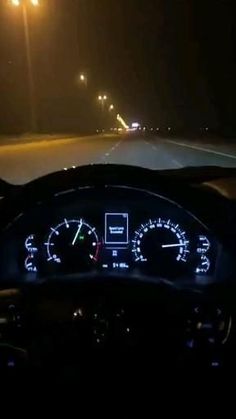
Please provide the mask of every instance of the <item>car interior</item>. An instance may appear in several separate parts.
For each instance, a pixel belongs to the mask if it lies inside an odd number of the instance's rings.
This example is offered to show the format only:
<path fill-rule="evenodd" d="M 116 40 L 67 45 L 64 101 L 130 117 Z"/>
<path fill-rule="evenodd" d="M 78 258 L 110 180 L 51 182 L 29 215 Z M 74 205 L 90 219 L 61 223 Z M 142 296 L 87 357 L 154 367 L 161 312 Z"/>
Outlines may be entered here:
<path fill-rule="evenodd" d="M 235 365 L 236 332 L 235 328 L 236 308 L 235 302 L 236 246 L 236 170 L 216 167 L 190 168 L 160 171 L 131 166 L 106 164 L 85 166 L 62 171 L 48 175 L 22 186 L 14 186 L 2 181 L 0 185 L 0 225 L 0 374 L 8 377 L 39 376 L 68 379 L 107 377 L 110 381 L 121 377 L 134 380 L 139 376 L 149 378 L 157 374 L 201 372 L 215 375 L 231 371 Z"/>

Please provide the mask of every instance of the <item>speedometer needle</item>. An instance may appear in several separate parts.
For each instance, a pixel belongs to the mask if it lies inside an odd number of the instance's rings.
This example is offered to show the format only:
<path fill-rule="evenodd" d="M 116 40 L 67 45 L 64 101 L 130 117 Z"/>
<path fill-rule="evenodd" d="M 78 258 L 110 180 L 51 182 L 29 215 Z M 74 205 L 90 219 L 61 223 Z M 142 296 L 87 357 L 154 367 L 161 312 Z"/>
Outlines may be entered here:
<path fill-rule="evenodd" d="M 76 242 L 80 232 L 83 224 L 82 220 L 81 219 L 79 226 L 78 225 L 78 229 L 74 237 L 72 244 L 72 246 L 74 246 Z"/>
<path fill-rule="evenodd" d="M 170 244 L 162 245 L 162 248 L 166 248 L 179 247 L 183 247 L 184 245 L 185 244 L 181 244 L 177 243 L 178 244 Z"/>

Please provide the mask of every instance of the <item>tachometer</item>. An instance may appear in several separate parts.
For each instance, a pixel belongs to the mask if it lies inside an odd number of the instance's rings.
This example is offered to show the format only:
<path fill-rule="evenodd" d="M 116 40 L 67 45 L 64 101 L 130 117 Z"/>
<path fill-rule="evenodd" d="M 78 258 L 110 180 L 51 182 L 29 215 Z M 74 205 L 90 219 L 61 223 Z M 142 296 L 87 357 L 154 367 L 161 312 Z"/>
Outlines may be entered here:
<path fill-rule="evenodd" d="M 96 231 L 96 229 L 91 226 L 82 219 L 76 220 L 69 220 L 65 219 L 62 223 L 50 229 L 51 230 L 46 243 L 44 244 L 47 252 L 47 261 L 52 264 L 59 265 L 61 270 L 68 272 L 77 272 L 84 271 L 90 268 L 93 264 L 97 262 L 100 248 L 100 243 Z"/>
<path fill-rule="evenodd" d="M 150 270 L 162 275 L 178 276 L 180 274 L 181 268 L 187 261 L 189 253 L 189 242 L 186 237 L 186 234 L 177 223 L 174 223 L 170 220 L 165 220 L 160 218 L 157 220 L 151 220 L 147 223 L 142 225 L 135 233 L 135 236 L 133 242 L 133 252 L 137 263 L 143 264 Z"/>

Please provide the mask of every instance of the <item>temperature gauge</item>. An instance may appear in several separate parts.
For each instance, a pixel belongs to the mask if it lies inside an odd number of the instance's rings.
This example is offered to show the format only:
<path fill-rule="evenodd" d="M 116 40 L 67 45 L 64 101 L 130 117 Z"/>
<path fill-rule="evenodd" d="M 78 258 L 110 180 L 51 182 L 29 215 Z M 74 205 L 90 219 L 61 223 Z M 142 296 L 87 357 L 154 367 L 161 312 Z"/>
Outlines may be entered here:
<path fill-rule="evenodd" d="M 200 261 L 196 269 L 195 268 L 195 273 L 198 274 L 205 274 L 210 270 L 210 266 L 211 266 L 209 258 L 205 255 L 202 255 L 200 259 Z"/>
<path fill-rule="evenodd" d="M 24 266 L 26 271 L 31 273 L 35 273 L 38 271 L 37 267 L 37 263 L 36 263 L 38 248 L 36 245 L 36 238 L 35 234 L 30 234 L 26 239 L 24 244 L 27 255 L 25 259 Z"/>
<path fill-rule="evenodd" d="M 204 235 L 200 235 L 198 238 L 198 240 L 197 253 L 202 254 L 206 254 L 209 250 L 211 246 L 209 239 Z"/>
<path fill-rule="evenodd" d="M 38 250 L 36 246 L 35 245 L 35 236 L 36 235 L 32 234 L 30 236 L 29 235 L 25 241 L 25 249 L 30 253 L 36 253 Z"/>

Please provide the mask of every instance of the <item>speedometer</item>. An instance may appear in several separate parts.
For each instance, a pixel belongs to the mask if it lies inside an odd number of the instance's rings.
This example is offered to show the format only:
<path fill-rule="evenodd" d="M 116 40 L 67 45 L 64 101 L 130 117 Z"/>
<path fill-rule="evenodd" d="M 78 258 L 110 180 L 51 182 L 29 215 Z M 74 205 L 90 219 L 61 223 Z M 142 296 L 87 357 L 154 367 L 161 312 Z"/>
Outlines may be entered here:
<path fill-rule="evenodd" d="M 158 220 L 149 220 L 149 222 L 141 225 L 139 229 L 135 232 L 135 236 L 133 242 L 133 247 L 132 251 L 134 255 L 135 261 L 141 265 L 145 265 L 145 269 L 152 271 L 161 275 L 176 276 L 183 272 L 183 267 L 187 261 L 189 253 L 189 242 L 183 229 L 177 223 L 159 218 Z"/>
<path fill-rule="evenodd" d="M 93 264 L 97 262 L 100 248 L 100 243 L 95 229 L 82 219 L 74 220 L 69 220 L 65 219 L 64 221 L 55 227 L 51 227 L 49 236 L 45 245 L 47 253 L 47 262 L 61 268 L 59 270 L 70 272 L 77 272 L 84 271 L 90 268 Z"/>

